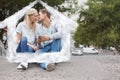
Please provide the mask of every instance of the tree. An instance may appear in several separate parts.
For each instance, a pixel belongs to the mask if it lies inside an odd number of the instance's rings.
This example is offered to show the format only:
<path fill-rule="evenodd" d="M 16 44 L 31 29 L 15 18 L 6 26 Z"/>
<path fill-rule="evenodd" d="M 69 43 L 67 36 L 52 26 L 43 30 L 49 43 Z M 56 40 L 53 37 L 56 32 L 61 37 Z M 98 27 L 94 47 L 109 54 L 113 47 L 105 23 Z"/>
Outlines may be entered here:
<path fill-rule="evenodd" d="M 1 6 L 0 13 L 0 20 L 2 20 L 16 12 L 21 9 L 27 5 L 31 2 L 36 1 L 34 0 L 1 0 L 0 3 L 0 8 Z M 47 0 L 42 0 L 45 2 L 49 5 L 53 7 L 55 6 L 59 6 L 58 5 L 63 3 L 65 1 L 63 0 L 53 0 L 55 1 Z M 35 8 L 39 9 L 41 6 L 42 5 L 39 4 L 35 5 Z"/>
<path fill-rule="evenodd" d="M 10 16 L 19 10 L 26 6 L 31 2 L 36 1 L 34 0 L 0 0 L 0 21 L 1 21 L 8 17 L 9 16 Z M 58 5 L 63 3 L 65 1 L 63 0 L 42 0 L 45 2 L 49 5 L 53 7 L 56 7 L 54 6 L 58 7 Z M 39 3 L 34 6 L 34 7 L 38 10 L 43 6 L 39 4 Z M 3 30 L 0 30 L 0 39 L 2 39 Z"/>
<path fill-rule="evenodd" d="M 118 0 L 88 0 L 86 4 L 86 5 L 88 8 L 86 9 L 82 7 L 80 13 L 80 17 L 78 21 L 79 25 L 79 27 L 78 27 L 76 32 L 75 33 L 73 38 L 74 38 L 76 46 L 78 46 L 80 44 L 88 45 L 92 45 L 100 47 L 113 46 L 117 48 L 117 50 L 120 44 L 120 13 L 119 15 L 120 11 L 120 1 Z"/>
<path fill-rule="evenodd" d="M 64 14 L 70 17 L 74 15 L 78 15 L 79 13 L 79 9 L 78 0 L 65 0 L 65 2 L 59 6 L 59 10 L 63 12 L 63 14 L 66 13 Z"/>

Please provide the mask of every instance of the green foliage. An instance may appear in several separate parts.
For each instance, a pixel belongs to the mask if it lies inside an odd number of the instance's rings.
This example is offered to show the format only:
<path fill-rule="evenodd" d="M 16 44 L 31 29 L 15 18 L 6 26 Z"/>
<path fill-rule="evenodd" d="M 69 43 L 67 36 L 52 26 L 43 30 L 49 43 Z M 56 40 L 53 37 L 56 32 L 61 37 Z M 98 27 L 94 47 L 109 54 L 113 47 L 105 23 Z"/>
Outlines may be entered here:
<path fill-rule="evenodd" d="M 58 6 L 58 5 L 63 3 L 65 0 L 41 0 L 47 3 L 48 5 L 53 6 Z"/>
<path fill-rule="evenodd" d="M 73 37 L 76 43 L 75 44 L 93 45 L 95 46 L 102 47 L 111 46 L 118 47 L 120 44 L 120 0 L 88 0 L 86 4 L 87 7 L 88 5 L 88 8 L 87 9 L 81 8 L 80 15 L 80 17 L 78 21 L 79 25 L 79 26 Z"/>
<path fill-rule="evenodd" d="M 67 7 L 66 5 L 62 5 L 60 9 L 59 10 L 63 12 L 69 12 L 68 16 L 69 15 L 72 15 L 78 12 L 79 10 L 78 0 L 65 0 L 65 4 L 67 4 Z"/>
<path fill-rule="evenodd" d="M 0 0 L 0 21 L 4 20 L 4 19 L 13 14 L 19 10 L 26 6 L 31 2 L 36 1 L 34 0 Z M 56 7 L 60 4 L 61 4 L 66 0 L 42 0 L 45 2 L 49 5 L 53 7 L 56 6 Z M 38 10 L 42 7 L 42 5 L 38 3 L 38 5 L 37 3 L 34 7 Z M 0 30 L 0 39 L 2 39 L 3 30 Z"/>
<path fill-rule="evenodd" d="M 2 20 L 9 16 L 13 14 L 17 11 L 21 9 L 27 5 L 31 2 L 35 1 L 36 0 L 1 0 L 0 3 L 0 9 L 1 7 L 0 12 L 0 20 Z M 54 6 L 52 7 L 57 6 L 58 6 L 58 5 L 63 3 L 65 1 L 63 0 L 53 0 L 55 1 L 49 0 L 42 0 L 51 6 Z M 35 4 L 35 8 L 40 9 L 40 7 L 43 7 L 38 3 L 36 6 Z"/>

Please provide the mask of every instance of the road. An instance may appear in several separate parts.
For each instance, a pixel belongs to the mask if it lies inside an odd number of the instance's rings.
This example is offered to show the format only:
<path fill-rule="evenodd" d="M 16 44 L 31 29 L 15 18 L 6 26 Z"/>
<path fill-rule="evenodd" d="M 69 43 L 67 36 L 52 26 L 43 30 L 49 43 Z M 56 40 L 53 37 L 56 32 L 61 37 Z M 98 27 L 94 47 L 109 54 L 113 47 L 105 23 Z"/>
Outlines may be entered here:
<path fill-rule="evenodd" d="M 0 56 L 0 80 L 120 80 L 120 56 L 118 55 L 114 55 L 110 54 L 112 55 L 89 55 L 77 56 L 73 56 L 71 57 L 71 61 L 66 63 L 59 63 L 57 66 L 56 70 L 52 71 L 53 72 L 48 72 L 39 68 L 38 64 L 30 64 L 29 68 L 25 71 L 21 71 L 16 69 L 16 68 L 18 64 L 8 62 L 5 58 Z"/>

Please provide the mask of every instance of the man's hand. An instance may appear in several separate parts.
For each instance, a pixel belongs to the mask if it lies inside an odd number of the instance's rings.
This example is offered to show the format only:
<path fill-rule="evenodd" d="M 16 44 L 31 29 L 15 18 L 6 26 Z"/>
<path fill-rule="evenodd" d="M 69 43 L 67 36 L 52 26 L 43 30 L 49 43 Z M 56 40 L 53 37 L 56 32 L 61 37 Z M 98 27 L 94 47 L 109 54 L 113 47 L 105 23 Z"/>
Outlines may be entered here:
<path fill-rule="evenodd" d="M 44 36 L 40 36 L 39 38 L 39 42 L 49 41 L 50 39 L 50 37 L 46 35 Z"/>

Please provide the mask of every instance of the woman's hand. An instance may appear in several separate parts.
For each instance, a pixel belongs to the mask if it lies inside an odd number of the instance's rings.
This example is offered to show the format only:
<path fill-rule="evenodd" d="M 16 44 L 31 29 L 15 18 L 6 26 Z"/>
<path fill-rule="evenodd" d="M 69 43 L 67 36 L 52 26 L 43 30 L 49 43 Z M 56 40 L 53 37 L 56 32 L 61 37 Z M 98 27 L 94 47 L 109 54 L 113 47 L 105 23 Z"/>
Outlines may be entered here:
<path fill-rule="evenodd" d="M 37 49 L 38 51 L 38 46 L 32 45 L 28 43 L 26 44 L 31 47 L 36 51 Z"/>
<path fill-rule="evenodd" d="M 32 47 L 35 51 L 38 50 L 38 46 L 32 46 Z"/>
<path fill-rule="evenodd" d="M 22 36 L 21 34 L 17 32 L 17 38 L 16 43 L 19 44 L 20 42 L 20 40 Z"/>
<path fill-rule="evenodd" d="M 15 41 L 17 42 L 18 45 L 20 42 L 20 40 Z"/>

